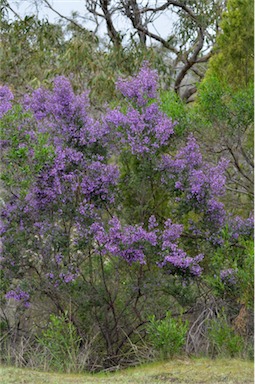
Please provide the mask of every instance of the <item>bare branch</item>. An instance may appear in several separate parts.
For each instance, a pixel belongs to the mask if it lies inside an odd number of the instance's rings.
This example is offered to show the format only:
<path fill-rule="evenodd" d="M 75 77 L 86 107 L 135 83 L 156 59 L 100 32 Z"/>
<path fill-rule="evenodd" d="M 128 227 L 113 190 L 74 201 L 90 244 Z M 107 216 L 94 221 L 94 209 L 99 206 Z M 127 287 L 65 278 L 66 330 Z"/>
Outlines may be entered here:
<path fill-rule="evenodd" d="M 6 2 L 3 7 L 5 7 L 11 11 L 15 16 L 16 17 L 20 20 L 22 20 L 21 16 L 10 6 L 8 2 Z"/>
<path fill-rule="evenodd" d="M 174 0 L 170 0 L 166 2 L 166 3 L 159 7 L 154 8 L 150 7 L 144 8 L 140 10 L 140 13 L 153 12 L 153 13 L 156 12 L 162 11 L 166 9 L 170 6 L 172 5 L 180 8 L 188 14 L 192 19 L 196 21 L 197 25 L 198 24 L 197 15 L 189 8 L 183 3 Z"/>
<path fill-rule="evenodd" d="M 144 33 L 148 36 L 161 43 L 163 47 L 164 47 L 173 52 L 177 55 L 178 55 L 178 51 L 174 46 L 167 42 L 168 41 L 164 39 L 158 35 L 154 34 L 144 27 L 139 25 L 137 28 L 138 30 Z"/>
<path fill-rule="evenodd" d="M 59 12 L 54 8 L 52 6 L 49 2 L 48 0 L 43 0 L 43 1 L 47 6 L 47 7 L 55 13 L 60 17 L 71 23 L 81 30 L 82 31 L 83 31 L 86 29 L 83 27 L 74 20 L 66 16 L 65 16 Z"/>
<path fill-rule="evenodd" d="M 212 51 L 209 52 L 209 53 L 203 56 L 196 59 L 196 63 L 202 63 L 206 62 L 210 59 L 212 55 Z"/>
<path fill-rule="evenodd" d="M 227 185 L 226 189 L 233 192 L 247 195 L 250 196 L 255 194 L 253 193 L 252 192 L 238 189 L 232 188 L 228 186 Z"/>
<path fill-rule="evenodd" d="M 204 76 L 204 72 L 202 72 L 197 68 L 193 66 L 191 69 L 201 80 Z"/>
<path fill-rule="evenodd" d="M 134 28 L 138 30 L 139 39 L 141 44 L 144 45 L 146 44 L 146 33 L 138 29 L 139 26 L 145 27 L 143 23 L 141 15 L 139 9 L 139 7 L 136 0 L 128 0 L 126 1 L 121 1 L 121 3 L 124 9 L 126 15 L 130 20 L 131 21 Z"/>
<path fill-rule="evenodd" d="M 247 175 L 242 169 L 240 165 L 237 157 L 232 148 L 232 146 L 231 148 L 229 144 L 228 147 L 229 152 L 231 155 L 234 161 L 235 166 L 238 171 L 243 177 L 249 181 L 249 183 L 253 183 L 253 180 L 249 177 Z"/>
<path fill-rule="evenodd" d="M 112 19 L 112 14 L 108 7 L 110 2 L 109 0 L 100 0 L 100 5 L 104 15 L 104 18 L 106 22 L 108 34 L 112 42 L 115 46 L 120 47 L 121 45 L 121 40 L 122 40 L 119 33 L 118 32 L 115 28 Z"/>
<path fill-rule="evenodd" d="M 196 63 L 197 63 L 197 57 L 199 53 L 203 47 L 204 38 L 203 29 L 201 28 L 199 28 L 198 36 L 198 40 L 196 44 L 194 46 L 194 51 L 191 57 L 188 59 L 187 60 L 184 66 L 178 75 L 176 79 L 174 88 L 177 93 L 179 93 L 179 88 L 182 81 L 186 75 L 188 70 Z"/>

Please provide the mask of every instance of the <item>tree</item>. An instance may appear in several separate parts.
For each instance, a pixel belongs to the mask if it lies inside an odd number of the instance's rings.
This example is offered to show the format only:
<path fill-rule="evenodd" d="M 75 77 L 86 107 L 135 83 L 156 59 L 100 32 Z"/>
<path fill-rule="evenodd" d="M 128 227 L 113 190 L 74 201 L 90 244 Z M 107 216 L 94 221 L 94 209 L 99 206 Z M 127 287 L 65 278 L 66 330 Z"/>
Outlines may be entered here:
<path fill-rule="evenodd" d="M 188 100 L 193 93 L 196 92 L 196 82 L 200 81 L 204 75 L 202 64 L 207 62 L 211 55 L 211 50 L 214 42 L 220 16 L 225 2 L 196 1 L 198 2 L 166 1 L 159 6 L 156 0 L 154 6 L 136 0 L 120 1 L 119 2 L 87 0 L 86 3 L 87 9 L 93 16 L 96 20 L 100 18 L 104 19 L 107 25 L 107 30 L 112 42 L 116 46 L 120 46 L 121 41 L 120 36 L 126 35 L 121 31 L 117 32 L 113 27 L 113 16 L 122 14 L 130 21 L 133 28 L 139 39 L 141 45 L 146 46 L 148 38 L 161 44 L 168 53 L 169 51 L 168 60 L 175 72 L 174 79 L 174 89 L 183 99 Z M 162 12 L 168 12 L 170 16 L 177 18 L 174 31 L 169 30 L 168 37 L 164 38 L 157 32 L 151 30 L 148 26 L 152 26 L 155 20 Z M 183 81 L 190 72 L 195 78 L 192 82 L 192 87 L 188 87 L 182 93 Z"/>
<path fill-rule="evenodd" d="M 68 76 L 76 90 L 83 91 L 85 87 L 90 87 L 90 98 L 94 106 L 101 109 L 104 102 L 112 101 L 116 95 L 115 88 L 115 82 L 118 75 L 130 75 L 139 68 L 144 59 L 148 59 L 153 65 L 158 67 L 166 84 L 170 84 L 169 75 L 159 54 L 153 48 L 143 49 L 134 42 L 121 50 L 106 45 L 91 32 L 71 22 L 55 24 L 50 23 L 46 20 L 39 20 L 34 16 L 27 16 L 23 19 L 17 17 L 13 22 L 3 12 L 1 27 L 2 38 L 1 43 L 1 73 L 0 78 L 3 84 L 9 85 L 15 94 L 22 95 L 28 86 L 35 89 L 42 84 L 49 87 L 53 78 L 58 75 Z"/>
<path fill-rule="evenodd" d="M 223 14 L 221 24 L 220 22 L 221 31 L 218 36 L 215 47 L 215 52 L 209 63 L 209 68 L 207 76 L 213 75 L 220 79 L 223 84 L 227 84 L 235 89 L 243 89 L 253 82 L 254 74 L 254 2 L 247 0 L 229 0 L 227 3 L 227 10 Z"/>
<path fill-rule="evenodd" d="M 98 28 L 102 20 L 104 21 L 109 39 L 114 49 L 119 52 L 125 50 L 126 46 L 136 41 L 142 51 L 152 45 L 156 48 L 161 47 L 161 55 L 164 55 L 164 62 L 165 66 L 170 68 L 168 72 L 172 74 L 172 81 L 174 89 L 184 100 L 189 100 L 192 95 L 196 92 L 196 84 L 201 81 L 204 75 L 207 62 L 211 55 L 219 22 L 224 5 L 224 1 L 220 0 L 216 2 L 213 0 L 185 1 L 167 0 L 159 5 L 156 0 L 153 5 L 135 0 L 106 1 L 92 0 L 86 0 L 85 5 L 88 13 L 84 15 L 73 14 L 73 18 L 64 16 L 51 5 L 47 0 L 43 0 L 42 3 L 53 11 L 62 19 L 81 31 L 84 29 L 83 22 L 88 19 L 94 23 L 95 27 L 94 34 L 97 34 Z M 163 13 L 169 14 L 169 18 L 173 20 L 172 25 L 167 34 L 167 37 L 163 37 L 155 30 L 154 21 Z M 115 21 L 124 17 L 130 26 L 127 30 L 119 30 Z M 128 37 L 128 43 L 124 42 L 124 36 Z M 189 84 L 187 87 L 187 80 Z"/>
<path fill-rule="evenodd" d="M 49 77 L 50 65 L 55 72 L 57 62 L 56 55 L 60 51 L 64 44 L 64 37 L 60 26 L 50 24 L 46 21 L 41 21 L 37 20 L 33 17 L 25 17 L 24 21 L 18 20 L 9 24 L 6 19 L 2 19 L 1 28 L 2 37 L 1 42 L 1 81 L 5 84 L 14 84 L 18 89 L 25 83 L 39 85 L 43 78 L 45 80 Z M 27 59 L 29 56 L 29 62 Z"/>

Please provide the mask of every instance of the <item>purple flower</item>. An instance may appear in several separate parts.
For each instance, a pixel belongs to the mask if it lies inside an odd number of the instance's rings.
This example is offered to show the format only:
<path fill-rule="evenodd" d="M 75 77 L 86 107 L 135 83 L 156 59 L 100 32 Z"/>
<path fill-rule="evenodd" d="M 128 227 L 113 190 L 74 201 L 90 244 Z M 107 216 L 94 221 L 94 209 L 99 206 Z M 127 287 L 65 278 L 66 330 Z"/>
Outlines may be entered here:
<path fill-rule="evenodd" d="M 22 302 L 22 303 L 25 307 L 29 307 L 30 303 L 29 304 L 30 295 L 26 292 L 22 290 L 19 287 L 14 290 L 12 290 L 6 293 L 5 298 L 8 299 L 13 299 L 16 301 Z"/>
<path fill-rule="evenodd" d="M 144 106 L 150 98 L 155 98 L 157 95 L 156 90 L 157 92 L 157 84 L 158 76 L 156 71 L 150 69 L 147 62 L 144 63 L 142 67 L 138 74 L 130 79 L 119 79 L 117 82 L 117 89 L 127 98 L 137 103 L 138 106 Z"/>
<path fill-rule="evenodd" d="M 14 98 L 13 94 L 7 86 L 0 86 L 0 118 L 7 112 L 12 108 L 11 100 L 15 99 Z"/>
<path fill-rule="evenodd" d="M 65 284 L 71 283 L 76 280 L 79 274 L 78 270 L 74 271 L 69 267 L 69 271 L 67 272 L 61 272 L 59 275 L 60 279 L 65 283 L 67 283 Z"/>
<path fill-rule="evenodd" d="M 161 267 L 168 266 L 170 265 L 174 268 L 173 273 L 178 272 L 184 274 L 190 274 L 194 276 L 200 276 L 202 272 L 202 267 L 198 264 L 203 260 L 204 256 L 204 255 L 200 254 L 193 258 L 188 256 L 187 256 L 186 252 L 179 248 L 176 244 L 172 244 L 171 248 L 171 252 L 169 255 L 165 256 L 163 263 L 160 264 Z"/>
<path fill-rule="evenodd" d="M 183 230 L 183 225 L 177 224 L 173 224 L 170 218 L 165 223 L 165 229 L 162 234 L 162 241 L 163 241 L 162 245 L 162 249 L 164 250 L 172 246 L 173 242 L 180 238 L 181 235 Z"/>
<path fill-rule="evenodd" d="M 155 229 L 158 225 L 158 224 L 154 215 L 153 215 L 149 218 L 148 223 L 149 223 L 148 226 L 149 230 L 151 230 Z"/>
<path fill-rule="evenodd" d="M 138 262 L 145 263 L 145 246 L 156 246 L 157 242 L 157 236 L 155 231 L 147 231 L 141 226 L 135 225 L 137 226 L 122 226 L 118 218 L 114 217 L 109 222 L 109 228 L 107 231 L 101 223 L 95 223 L 91 226 L 91 230 L 94 235 L 97 242 L 100 247 L 102 254 L 111 253 L 112 255 L 124 258 L 129 263 Z"/>
<path fill-rule="evenodd" d="M 58 254 L 55 255 L 55 260 L 58 265 L 60 265 L 63 259 L 63 255 L 58 253 Z"/>
<path fill-rule="evenodd" d="M 168 145 L 170 139 L 174 132 L 173 128 L 175 123 L 163 113 L 160 111 L 158 103 L 154 102 L 148 105 L 148 101 L 156 97 L 157 76 L 155 71 L 150 70 L 146 64 L 142 68 L 138 75 L 129 80 L 119 80 L 117 84 L 118 88 L 126 98 L 135 103 L 129 106 L 125 114 L 118 108 L 107 113 L 104 120 L 109 132 L 114 131 L 118 142 L 116 141 L 119 151 L 123 151 L 123 146 L 129 150 L 135 155 L 154 154 L 163 147 Z"/>
<path fill-rule="evenodd" d="M 225 269 L 220 271 L 220 278 L 223 283 L 227 285 L 235 285 L 237 282 L 237 278 L 236 276 L 237 272 L 238 271 L 231 268 L 228 269 Z"/>
<path fill-rule="evenodd" d="M 252 212 L 249 218 L 245 219 L 242 218 L 238 216 L 234 217 L 236 218 L 229 219 L 229 228 L 230 236 L 232 240 L 236 240 L 241 236 L 253 236 L 254 232 L 254 219 L 253 214 Z"/>
<path fill-rule="evenodd" d="M 54 279 L 54 275 L 51 271 L 50 273 L 47 273 L 46 276 L 50 279 Z"/>

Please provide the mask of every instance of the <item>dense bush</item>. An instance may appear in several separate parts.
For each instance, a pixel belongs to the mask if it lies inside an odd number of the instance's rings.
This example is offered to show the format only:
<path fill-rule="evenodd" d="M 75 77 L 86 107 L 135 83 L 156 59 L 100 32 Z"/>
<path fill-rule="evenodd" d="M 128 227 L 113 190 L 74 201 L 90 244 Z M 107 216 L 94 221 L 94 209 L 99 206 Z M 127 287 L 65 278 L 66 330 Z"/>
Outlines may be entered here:
<path fill-rule="evenodd" d="M 165 318 L 161 320 L 156 320 L 155 315 L 151 316 L 148 323 L 147 328 L 148 335 L 151 342 L 154 348 L 159 352 L 161 359 L 165 359 L 173 356 L 181 352 L 182 347 L 185 345 L 186 336 L 188 328 L 188 322 L 183 322 L 181 318 L 176 319 L 172 316 L 170 312 L 167 312 Z"/>
<path fill-rule="evenodd" d="M 15 104 L 12 94 L 7 87 L 1 87 L 1 132 L 4 197 L 2 213 L 2 239 L 3 302 L 18 303 L 32 316 L 38 300 L 46 304 L 55 315 L 67 314 L 69 327 L 79 336 L 79 348 L 83 348 L 88 336 L 99 335 L 93 353 L 97 369 L 136 362 L 130 354 L 130 342 L 135 345 L 146 339 L 146 324 L 149 315 L 159 318 L 178 304 L 188 311 L 200 296 L 206 295 L 211 275 L 222 280 L 220 298 L 226 299 L 224 281 L 235 286 L 235 276 L 230 277 L 230 268 L 234 267 L 237 274 L 247 271 L 247 242 L 251 241 L 253 222 L 251 218 L 231 218 L 222 201 L 225 191 L 227 161 L 223 159 L 213 166 L 204 160 L 196 139 L 190 134 L 183 146 L 176 148 L 174 132 L 177 122 L 171 120 L 162 110 L 157 92 L 157 74 L 145 63 L 138 74 L 130 79 L 118 79 L 117 88 L 121 101 L 119 107 L 107 110 L 96 118 L 92 117 L 87 91 L 76 96 L 67 78 L 56 77 L 51 89 L 40 88 L 24 97 L 20 105 Z M 223 261 L 221 268 L 213 255 L 219 255 L 223 246 L 233 250 L 230 258 Z M 34 330 L 42 341 L 52 329 L 45 330 L 40 337 L 39 327 L 46 327 L 40 320 Z M 177 340 L 172 350 L 177 351 L 181 343 Z M 237 302 L 239 293 L 235 293 L 233 301 Z M 247 286 L 243 284 L 242 291 L 247 293 Z M 226 229 L 229 234 L 226 240 Z"/>

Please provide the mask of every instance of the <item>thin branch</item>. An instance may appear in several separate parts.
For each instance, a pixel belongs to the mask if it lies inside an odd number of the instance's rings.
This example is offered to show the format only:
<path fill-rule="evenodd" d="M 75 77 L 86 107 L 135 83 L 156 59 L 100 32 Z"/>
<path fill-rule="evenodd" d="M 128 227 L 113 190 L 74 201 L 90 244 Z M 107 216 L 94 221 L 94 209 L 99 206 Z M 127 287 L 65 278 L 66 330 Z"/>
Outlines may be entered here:
<path fill-rule="evenodd" d="M 142 32 L 146 34 L 148 36 L 159 42 L 166 48 L 173 52 L 174 52 L 177 56 L 179 52 L 178 51 L 173 45 L 169 44 L 166 40 L 159 36 L 151 32 L 147 29 L 144 27 L 140 25 L 138 25 L 137 28 L 137 30 Z"/>
<path fill-rule="evenodd" d="M 150 7 L 144 8 L 140 10 L 140 13 L 152 12 L 155 13 L 159 11 L 162 11 L 166 9 L 171 5 L 181 8 L 184 11 L 194 20 L 195 20 L 198 25 L 197 15 L 189 8 L 183 3 L 182 3 L 178 1 L 170 0 L 166 2 L 166 3 L 159 7 L 154 8 Z"/>
<path fill-rule="evenodd" d="M 129 0 L 127 1 L 122 1 L 121 3 L 125 11 L 126 16 L 128 17 L 132 24 L 135 29 L 138 29 L 138 26 L 144 26 L 141 15 L 139 11 L 139 7 L 136 0 Z M 143 32 L 138 30 L 139 40 L 142 45 L 146 45 L 146 34 Z"/>
<path fill-rule="evenodd" d="M 199 69 L 194 67 L 190 69 L 201 79 L 204 77 L 204 72 L 203 74 L 200 70 L 199 72 Z"/>
<path fill-rule="evenodd" d="M 5 7 L 11 11 L 20 21 L 22 20 L 21 16 L 14 10 L 13 9 L 9 4 L 8 1 L 5 5 Z"/>
<path fill-rule="evenodd" d="M 232 188 L 227 186 L 226 189 L 233 192 L 244 194 L 250 196 L 252 195 L 253 197 L 254 194 L 255 193 L 243 190 Z"/>
<path fill-rule="evenodd" d="M 60 17 L 71 23 L 81 30 L 81 31 L 85 31 L 85 28 L 83 27 L 72 19 L 66 16 L 65 16 L 59 12 L 54 8 L 51 5 L 48 0 L 43 0 L 43 1 L 48 7 L 48 8 L 58 15 Z"/>
<path fill-rule="evenodd" d="M 234 153 L 233 149 L 228 145 L 228 147 L 227 147 L 234 161 L 234 163 L 237 169 L 241 175 L 245 178 L 251 183 L 252 183 L 252 179 L 247 176 L 241 168 L 237 158 L 235 154 Z"/>
<path fill-rule="evenodd" d="M 206 62 L 210 59 L 212 55 L 212 51 L 209 52 L 209 53 L 203 56 L 196 59 L 196 63 L 202 63 Z"/>

